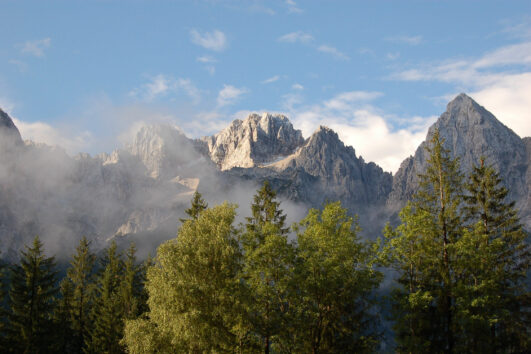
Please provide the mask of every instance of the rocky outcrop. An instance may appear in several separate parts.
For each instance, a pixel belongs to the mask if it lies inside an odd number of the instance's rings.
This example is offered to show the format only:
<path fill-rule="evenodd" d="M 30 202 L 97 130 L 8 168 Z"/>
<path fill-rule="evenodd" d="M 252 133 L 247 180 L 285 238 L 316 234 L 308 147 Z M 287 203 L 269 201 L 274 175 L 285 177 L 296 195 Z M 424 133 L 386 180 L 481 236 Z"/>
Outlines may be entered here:
<path fill-rule="evenodd" d="M 418 188 L 418 174 L 425 172 L 427 155 L 426 148 L 427 143 L 437 129 L 444 140 L 444 146 L 450 150 L 453 157 L 459 157 L 461 169 L 464 174 L 470 172 L 473 166 L 478 164 L 481 157 L 485 157 L 487 163 L 492 164 L 499 172 L 506 186 L 510 191 L 508 198 L 517 202 L 517 207 L 522 210 L 522 216 L 527 214 L 529 207 L 529 179 L 526 175 L 529 165 L 528 141 L 520 137 L 494 117 L 495 116 L 465 94 L 460 94 L 447 105 L 447 109 L 429 129 L 426 140 L 419 146 L 414 155 L 405 160 L 394 177 L 392 191 L 388 200 L 388 206 L 395 211 L 402 207 Z M 528 222 L 527 227 L 531 226 Z"/>
<path fill-rule="evenodd" d="M 267 113 L 260 115 L 253 113 L 244 120 L 235 120 L 226 128 L 219 133 L 209 137 L 205 137 L 196 142 L 199 147 L 208 154 L 210 158 L 222 171 L 237 167 L 249 168 L 269 163 L 280 158 L 291 154 L 305 142 L 299 130 L 295 130 L 287 118 L 282 115 L 274 115 Z"/>

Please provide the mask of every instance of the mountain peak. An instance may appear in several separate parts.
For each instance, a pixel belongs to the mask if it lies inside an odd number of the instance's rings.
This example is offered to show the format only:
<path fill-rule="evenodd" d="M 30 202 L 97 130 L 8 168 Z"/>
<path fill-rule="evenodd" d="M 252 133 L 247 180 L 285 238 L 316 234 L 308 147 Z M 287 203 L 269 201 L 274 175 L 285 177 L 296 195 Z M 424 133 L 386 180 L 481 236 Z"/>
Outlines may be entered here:
<path fill-rule="evenodd" d="M 243 167 L 247 168 L 256 166 L 276 160 L 280 157 L 290 155 L 304 143 L 301 131 L 294 129 L 288 118 L 281 114 L 261 113 L 252 113 L 244 120 L 234 120 L 229 127 L 214 135 L 201 140 L 205 150 L 213 161 L 224 171 L 236 167 Z"/>

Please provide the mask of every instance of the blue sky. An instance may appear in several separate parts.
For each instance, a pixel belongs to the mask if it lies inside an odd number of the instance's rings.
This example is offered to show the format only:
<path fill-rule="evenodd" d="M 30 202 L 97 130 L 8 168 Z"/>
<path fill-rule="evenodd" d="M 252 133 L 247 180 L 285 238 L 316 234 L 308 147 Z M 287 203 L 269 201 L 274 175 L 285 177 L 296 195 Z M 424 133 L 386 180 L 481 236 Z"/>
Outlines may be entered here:
<path fill-rule="evenodd" d="M 294 0 L 264 1 L 208 0 L 202 1 L 5 1 L 0 1 L 0 106 L 12 114 L 24 137 L 65 147 L 69 152 L 86 151 L 93 153 L 111 150 L 126 142 L 139 124 L 161 121 L 177 125 L 193 137 L 217 132 L 235 118 L 243 118 L 250 111 L 283 112 L 306 137 L 321 124 L 334 128 L 343 140 L 367 160 L 376 162 L 393 172 L 424 138 L 428 127 L 445 108 L 446 103 L 458 92 L 467 92 L 521 136 L 531 136 L 531 1 L 310 1 Z"/>

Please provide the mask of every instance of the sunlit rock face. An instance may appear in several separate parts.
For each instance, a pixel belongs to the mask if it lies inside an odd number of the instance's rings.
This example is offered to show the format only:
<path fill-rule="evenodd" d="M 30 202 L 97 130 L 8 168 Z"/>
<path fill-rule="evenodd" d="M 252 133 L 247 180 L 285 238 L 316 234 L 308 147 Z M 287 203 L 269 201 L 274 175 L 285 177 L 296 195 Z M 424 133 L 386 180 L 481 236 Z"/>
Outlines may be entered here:
<path fill-rule="evenodd" d="M 406 201 L 413 195 L 418 186 L 418 174 L 423 173 L 426 169 L 427 152 L 425 148 L 433 133 L 438 130 L 446 148 L 450 149 L 453 157 L 459 157 L 461 171 L 465 174 L 469 173 L 474 165 L 478 165 L 482 156 L 487 163 L 491 164 L 498 170 L 505 186 L 511 191 L 507 199 L 517 201 L 517 206 L 521 211 L 521 216 L 527 228 L 531 230 L 531 224 L 529 217 L 531 212 L 530 197 L 530 159 L 529 138 L 522 139 L 509 128 L 499 121 L 496 117 L 465 94 L 460 94 L 447 105 L 447 109 L 429 129 L 426 140 L 419 146 L 414 155 L 405 160 L 394 177 L 392 191 L 389 197 L 388 205 L 395 209 L 402 207 Z"/>
<path fill-rule="evenodd" d="M 277 159 L 291 154 L 304 143 L 301 131 L 295 129 L 285 116 L 266 113 L 261 115 L 253 113 L 244 120 L 235 120 L 227 128 L 212 136 L 203 138 L 197 143 L 203 146 L 214 163 L 223 171 L 236 167 L 249 168 L 269 163 Z"/>

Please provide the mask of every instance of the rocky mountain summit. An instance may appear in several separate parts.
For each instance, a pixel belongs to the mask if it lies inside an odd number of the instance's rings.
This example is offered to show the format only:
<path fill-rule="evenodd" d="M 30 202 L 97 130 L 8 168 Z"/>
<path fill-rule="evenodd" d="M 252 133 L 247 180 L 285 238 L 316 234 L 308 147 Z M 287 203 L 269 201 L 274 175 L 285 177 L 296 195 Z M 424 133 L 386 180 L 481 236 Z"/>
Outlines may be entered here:
<path fill-rule="evenodd" d="M 378 236 L 385 222 L 402 207 L 415 191 L 418 184 L 417 174 L 426 169 L 425 141 L 414 154 L 405 160 L 394 177 L 372 162 L 367 162 L 357 156 L 353 147 L 344 145 L 335 132 L 325 127 L 320 127 L 307 139 L 282 115 L 252 113 L 245 120 L 235 120 L 226 128 L 213 136 L 196 139 L 187 138 L 177 127 L 168 125 L 152 125 L 141 127 L 130 145 L 109 154 L 68 156 L 62 149 L 29 142 L 23 143 L 19 132 L 8 115 L 0 109 L 0 212 L 0 248 L 3 257 L 16 257 L 16 251 L 37 234 L 43 238 L 51 252 L 70 251 L 82 235 L 93 240 L 96 247 L 104 247 L 110 238 L 126 241 L 134 239 L 140 249 L 150 252 L 162 241 L 174 236 L 193 192 L 198 189 L 212 205 L 227 200 L 239 203 L 244 214 L 259 184 L 266 180 L 277 190 L 284 206 L 304 210 L 310 207 L 321 207 L 324 202 L 338 200 L 353 213 L 360 215 L 360 223 L 367 237 Z M 482 155 L 498 169 L 511 193 L 509 198 L 516 201 L 525 227 L 531 231 L 531 137 L 522 139 L 469 97 L 461 94 L 448 104 L 447 109 L 429 130 L 426 142 L 437 128 L 446 145 L 461 161 L 462 171 L 467 173 Z"/>
<path fill-rule="evenodd" d="M 453 157 L 459 157 L 462 172 L 466 174 L 471 171 L 473 166 L 479 164 L 481 157 L 485 157 L 486 163 L 491 164 L 498 170 L 505 185 L 510 191 L 508 198 L 517 202 L 517 206 L 521 211 L 522 222 L 531 230 L 531 221 L 529 217 L 531 212 L 529 194 L 531 190 L 531 156 L 529 148 L 529 138 L 522 139 L 509 128 L 499 121 L 496 117 L 465 94 L 460 94 L 447 105 L 447 109 L 429 129 L 426 140 L 419 146 L 414 155 L 403 161 L 400 168 L 394 177 L 392 191 L 389 196 L 388 205 L 396 210 L 402 207 L 415 191 L 418 185 L 418 174 L 425 172 L 427 153 L 425 147 L 435 131 L 438 130 L 446 148 L 451 150 Z"/>
<path fill-rule="evenodd" d="M 215 135 L 197 140 L 196 143 L 200 150 L 207 153 L 211 160 L 223 171 L 236 167 L 249 168 L 269 163 L 284 156 L 290 155 L 304 143 L 301 131 L 295 130 L 287 118 L 282 115 L 274 115 L 267 113 L 261 115 L 253 113 L 244 120 L 235 120 L 226 128 Z"/>

